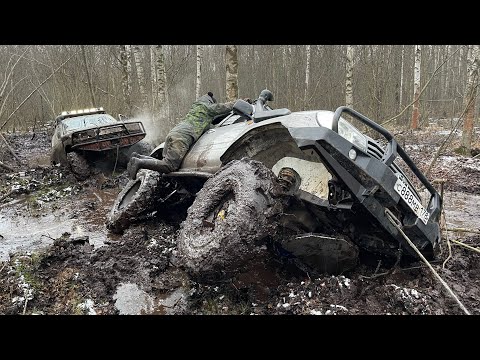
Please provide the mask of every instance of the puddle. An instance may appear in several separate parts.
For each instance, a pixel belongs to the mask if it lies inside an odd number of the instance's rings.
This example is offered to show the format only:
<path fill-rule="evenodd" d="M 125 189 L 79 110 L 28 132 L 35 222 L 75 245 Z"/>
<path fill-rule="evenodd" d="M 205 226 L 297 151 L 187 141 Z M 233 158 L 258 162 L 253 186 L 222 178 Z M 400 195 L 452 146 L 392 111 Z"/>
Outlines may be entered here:
<path fill-rule="evenodd" d="M 166 315 L 172 315 L 178 313 L 180 309 L 185 307 L 187 295 L 183 288 L 179 288 L 175 290 L 170 294 L 161 296 L 157 299 L 155 299 L 144 291 L 139 288 L 137 284 L 131 283 L 122 283 L 117 287 L 117 291 L 113 297 L 115 301 L 115 306 L 121 315 L 143 315 L 147 314 Z"/>
<path fill-rule="evenodd" d="M 72 237 L 89 236 L 89 243 L 95 247 L 103 246 L 107 240 L 116 240 L 118 236 L 108 232 L 105 226 L 106 217 L 116 197 L 115 191 L 111 190 L 86 189 L 85 193 L 79 197 L 72 195 L 44 205 L 44 209 L 30 209 L 26 198 L 17 199 L 0 207 L 0 261 L 9 260 L 9 253 L 23 251 L 35 251 L 52 244 L 54 240 L 66 232 L 70 233 Z M 85 209 L 84 216 L 82 213 L 85 202 L 95 202 L 95 210 Z"/>
<path fill-rule="evenodd" d="M 478 204 L 480 204 L 480 195 L 475 195 L 458 192 L 444 192 L 444 204 L 446 219 L 448 227 L 457 227 L 473 229 L 478 229 L 480 226 L 480 220 L 478 216 Z"/>

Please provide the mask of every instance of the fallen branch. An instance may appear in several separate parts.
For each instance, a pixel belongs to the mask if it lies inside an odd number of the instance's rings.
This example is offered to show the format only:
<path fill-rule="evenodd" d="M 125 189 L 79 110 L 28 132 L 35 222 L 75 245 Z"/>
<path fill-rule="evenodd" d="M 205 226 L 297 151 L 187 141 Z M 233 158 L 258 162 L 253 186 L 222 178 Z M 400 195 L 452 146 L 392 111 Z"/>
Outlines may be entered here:
<path fill-rule="evenodd" d="M 465 307 L 458 298 L 445 281 L 439 275 L 428 261 L 418 249 L 415 245 L 403 231 L 400 226 L 400 222 L 394 216 L 390 211 L 386 210 L 385 213 L 390 222 L 397 228 L 407 242 L 425 264 L 427 265 L 434 275 L 445 288 L 449 294 L 457 303 L 466 315 L 472 315 Z"/>
<path fill-rule="evenodd" d="M 432 75 L 425 84 L 421 90 L 418 96 L 419 97 L 415 99 L 403 109 L 400 113 L 393 117 L 380 124 L 381 125 L 383 126 L 388 123 L 396 119 L 402 115 L 406 110 L 412 106 L 415 102 L 420 100 L 420 97 L 427 87 L 431 81 L 435 76 L 439 70 L 449 59 L 453 57 L 453 55 L 459 51 L 463 45 L 461 45 L 435 69 Z"/>
<path fill-rule="evenodd" d="M 0 202 L 1 202 L 6 198 L 13 194 L 16 190 L 11 190 L 11 191 L 1 197 L 0 198 Z"/>
<path fill-rule="evenodd" d="M 428 177 L 430 172 L 441 153 L 449 142 L 451 141 L 452 135 L 457 128 L 470 105 L 476 97 L 478 95 L 477 93 L 475 97 L 472 96 L 465 107 L 454 126 L 450 132 L 445 138 L 443 142 L 438 149 L 435 154 L 428 168 L 425 173 L 425 176 Z M 477 87 L 480 85 L 478 82 L 475 87 Z"/>
<path fill-rule="evenodd" d="M 456 232 L 473 233 L 476 234 L 480 234 L 480 231 L 478 230 L 471 229 L 465 228 L 448 228 L 445 230 L 449 231 Z"/>
<path fill-rule="evenodd" d="M 0 127 L 0 131 L 2 130 L 13 116 L 26 102 L 32 95 L 36 92 L 59 70 L 69 61 L 73 58 L 74 55 L 76 55 L 76 52 L 71 56 L 64 62 L 58 67 L 44 80 L 24 99 L 8 117 L 5 121 Z"/>
<path fill-rule="evenodd" d="M 451 241 L 457 245 L 459 245 L 467 248 L 476 252 L 480 253 L 480 249 L 476 248 L 466 244 L 459 241 L 455 240 L 452 239 Z"/>
<path fill-rule="evenodd" d="M 11 172 L 14 172 L 14 169 L 0 161 L 0 167 L 2 167 L 6 169 Z"/>
<path fill-rule="evenodd" d="M 0 133 L 0 139 L 2 139 L 6 146 L 9 151 L 17 161 L 21 164 L 22 164 L 21 160 L 20 159 L 16 154 L 7 141 L 1 132 Z"/>

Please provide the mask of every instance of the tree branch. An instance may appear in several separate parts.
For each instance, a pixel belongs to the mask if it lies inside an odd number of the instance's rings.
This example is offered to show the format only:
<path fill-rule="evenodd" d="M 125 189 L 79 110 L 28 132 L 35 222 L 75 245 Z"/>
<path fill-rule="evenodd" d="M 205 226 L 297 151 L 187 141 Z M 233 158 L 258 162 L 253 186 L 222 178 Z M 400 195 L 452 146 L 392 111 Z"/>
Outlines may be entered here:
<path fill-rule="evenodd" d="M 71 59 L 72 59 L 75 54 L 76 56 L 76 51 L 74 54 L 58 67 L 41 83 L 20 103 L 17 107 L 8 117 L 5 121 L 0 127 L 0 131 L 5 127 L 8 122 L 12 117 L 25 103 L 40 87 L 44 84 L 59 70 Z"/>
<path fill-rule="evenodd" d="M 380 124 L 383 126 L 388 123 L 389 123 L 394 120 L 401 116 L 405 111 L 413 105 L 416 101 L 420 100 L 420 98 L 423 92 L 424 92 L 431 81 L 435 76 L 438 72 L 441 67 L 456 53 L 460 50 L 462 46 L 467 46 L 465 45 L 461 45 L 440 64 L 434 71 L 432 75 L 421 90 L 417 98 L 416 98 L 409 104 L 398 114 L 382 123 Z"/>

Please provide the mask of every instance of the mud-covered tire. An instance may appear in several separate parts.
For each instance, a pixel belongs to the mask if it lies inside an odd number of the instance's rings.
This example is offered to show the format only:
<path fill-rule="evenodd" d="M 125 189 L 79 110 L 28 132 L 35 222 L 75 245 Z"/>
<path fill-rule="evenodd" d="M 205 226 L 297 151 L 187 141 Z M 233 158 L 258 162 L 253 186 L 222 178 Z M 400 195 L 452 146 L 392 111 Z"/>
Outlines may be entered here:
<path fill-rule="evenodd" d="M 155 205 L 156 194 L 161 180 L 161 174 L 155 171 L 142 169 L 137 172 L 136 180 L 130 180 L 119 194 L 116 199 L 106 222 L 107 229 L 115 233 L 120 233 L 139 217 L 138 216 L 153 209 Z"/>
<path fill-rule="evenodd" d="M 260 162 L 245 158 L 230 162 L 209 179 L 198 193 L 194 202 L 188 210 L 187 218 L 181 225 L 177 242 L 178 257 L 182 266 L 193 276 L 199 279 L 215 280 L 223 277 L 232 275 L 251 259 L 261 252 L 260 240 L 275 232 L 277 225 L 276 217 L 283 209 L 282 197 L 278 196 L 281 192 L 274 173 Z"/>
<path fill-rule="evenodd" d="M 72 172 L 76 179 L 82 181 L 88 178 L 91 174 L 91 170 L 92 170 L 90 165 L 85 157 L 75 152 L 71 152 L 67 154 L 67 160 L 70 171 Z"/>

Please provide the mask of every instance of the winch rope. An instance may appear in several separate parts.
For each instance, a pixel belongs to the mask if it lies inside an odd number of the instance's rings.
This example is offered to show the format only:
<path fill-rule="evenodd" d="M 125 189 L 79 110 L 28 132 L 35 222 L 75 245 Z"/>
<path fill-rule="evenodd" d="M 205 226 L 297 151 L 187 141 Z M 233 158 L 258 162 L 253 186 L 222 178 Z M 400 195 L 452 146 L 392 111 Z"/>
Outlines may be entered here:
<path fill-rule="evenodd" d="M 390 222 L 398 229 L 407 242 L 422 260 L 429 268 L 435 276 L 445 288 L 447 291 L 457 303 L 467 316 L 471 314 L 465 307 L 458 298 L 448 285 L 440 276 L 431 265 L 428 261 L 418 249 L 415 245 L 403 231 L 400 226 L 399 220 L 387 209 L 385 209 L 385 213 Z"/>

